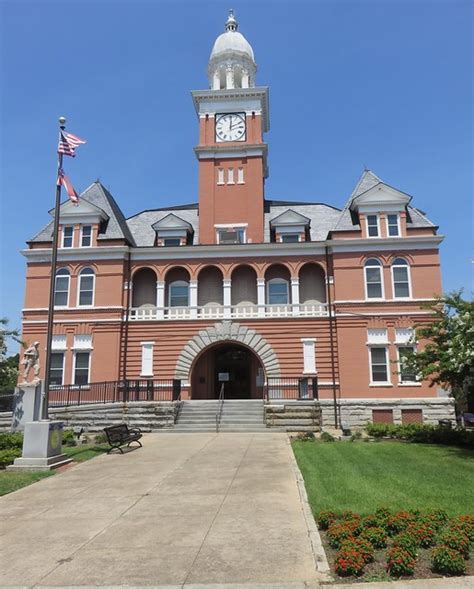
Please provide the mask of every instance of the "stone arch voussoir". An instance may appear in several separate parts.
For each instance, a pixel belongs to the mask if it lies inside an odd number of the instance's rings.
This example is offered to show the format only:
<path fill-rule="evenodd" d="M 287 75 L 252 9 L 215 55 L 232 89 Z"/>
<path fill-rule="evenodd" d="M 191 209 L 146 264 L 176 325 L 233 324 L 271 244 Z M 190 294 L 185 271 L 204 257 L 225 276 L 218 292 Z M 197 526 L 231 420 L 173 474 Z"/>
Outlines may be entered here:
<path fill-rule="evenodd" d="M 240 343 L 247 347 L 250 347 L 259 359 L 264 368 L 267 377 L 279 377 L 281 374 L 278 358 L 271 345 L 259 334 L 255 330 L 231 321 L 223 321 L 221 322 L 202 330 L 192 338 L 188 342 L 181 352 L 176 363 L 175 378 L 187 381 L 189 382 L 191 375 L 190 373 L 195 359 L 208 347 L 216 342 L 225 341 Z"/>

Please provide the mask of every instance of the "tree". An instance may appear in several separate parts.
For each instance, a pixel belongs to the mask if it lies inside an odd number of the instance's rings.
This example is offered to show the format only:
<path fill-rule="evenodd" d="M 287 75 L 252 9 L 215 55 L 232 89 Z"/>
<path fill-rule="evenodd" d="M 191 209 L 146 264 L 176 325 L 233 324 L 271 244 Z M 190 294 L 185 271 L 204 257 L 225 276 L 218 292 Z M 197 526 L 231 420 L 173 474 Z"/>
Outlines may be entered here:
<path fill-rule="evenodd" d="M 18 376 L 19 356 L 18 354 L 13 356 L 7 357 L 7 338 L 11 338 L 18 343 L 22 344 L 18 330 L 12 330 L 8 329 L 8 320 L 5 318 L 0 318 L 0 392 L 3 391 L 11 390 L 15 387 Z"/>
<path fill-rule="evenodd" d="M 408 354 L 403 365 L 412 370 L 422 378 L 430 381 L 430 386 L 439 385 L 448 390 L 455 400 L 458 410 L 463 411 L 474 404 L 474 303 L 463 299 L 461 291 L 438 297 L 434 303 L 423 307 L 430 310 L 435 317 L 433 321 L 416 326 L 416 339 L 426 342 L 424 348 L 414 354 Z"/>

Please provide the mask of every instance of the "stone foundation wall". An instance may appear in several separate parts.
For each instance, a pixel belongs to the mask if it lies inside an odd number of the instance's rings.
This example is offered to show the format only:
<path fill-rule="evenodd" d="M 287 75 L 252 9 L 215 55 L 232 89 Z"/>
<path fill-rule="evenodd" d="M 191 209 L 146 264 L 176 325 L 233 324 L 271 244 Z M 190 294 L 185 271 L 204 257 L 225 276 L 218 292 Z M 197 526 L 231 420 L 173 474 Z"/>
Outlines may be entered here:
<path fill-rule="evenodd" d="M 138 427 L 147 432 L 174 427 L 175 416 L 177 409 L 177 404 L 173 402 L 136 402 L 132 403 L 115 403 L 104 405 L 87 405 L 65 408 L 50 408 L 50 418 L 62 421 L 67 429 L 80 425 L 86 432 L 100 432 L 105 427 L 125 422 L 131 427 Z M 0 413 L 0 431 L 10 431 L 12 415 L 11 413 Z"/>
<path fill-rule="evenodd" d="M 436 425 L 440 419 L 446 419 L 455 420 L 455 413 L 453 401 L 449 398 L 423 398 L 413 399 L 342 399 L 337 401 L 340 407 L 339 415 L 341 420 L 348 423 L 351 428 L 363 427 L 368 423 L 372 423 L 372 410 L 393 410 L 393 424 L 402 424 L 401 409 L 414 409 L 421 410 L 423 415 L 423 423 Z M 320 400 L 322 415 L 322 427 L 334 427 L 334 405 L 331 399 Z"/>
<path fill-rule="evenodd" d="M 284 428 L 287 432 L 295 431 L 299 432 L 304 431 L 320 431 L 321 417 L 321 412 L 319 402 L 312 400 L 310 401 L 273 401 L 266 403 L 264 407 L 265 415 L 265 422 L 268 427 L 275 427 Z"/>

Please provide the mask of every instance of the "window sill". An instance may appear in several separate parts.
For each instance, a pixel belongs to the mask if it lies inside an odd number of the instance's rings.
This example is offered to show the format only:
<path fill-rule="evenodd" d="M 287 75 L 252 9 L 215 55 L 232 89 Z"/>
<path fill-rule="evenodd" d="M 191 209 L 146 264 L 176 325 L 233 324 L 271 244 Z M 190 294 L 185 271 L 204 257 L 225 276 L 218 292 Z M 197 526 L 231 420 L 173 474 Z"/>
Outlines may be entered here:
<path fill-rule="evenodd" d="M 395 386 L 391 383 L 387 382 L 385 383 L 371 383 L 370 382 L 369 387 L 382 387 L 384 388 L 391 387 Z"/>
<path fill-rule="evenodd" d="M 154 374 L 140 374 L 140 377 L 143 378 L 153 378 L 154 376 Z"/>
<path fill-rule="evenodd" d="M 419 382 L 399 382 L 398 385 L 400 387 L 421 387 L 423 383 Z"/>

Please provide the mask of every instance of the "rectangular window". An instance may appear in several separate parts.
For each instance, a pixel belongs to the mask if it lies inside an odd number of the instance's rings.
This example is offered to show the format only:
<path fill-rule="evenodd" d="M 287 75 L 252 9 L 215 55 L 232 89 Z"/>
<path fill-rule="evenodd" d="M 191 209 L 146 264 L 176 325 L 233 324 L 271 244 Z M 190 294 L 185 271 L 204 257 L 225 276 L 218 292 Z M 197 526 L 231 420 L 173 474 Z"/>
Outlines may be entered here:
<path fill-rule="evenodd" d="M 142 359 L 141 376 L 153 376 L 153 350 L 154 342 L 141 342 L 142 348 Z"/>
<path fill-rule="evenodd" d="M 268 282 L 268 304 L 288 304 L 289 300 L 289 296 L 288 283 L 286 280 L 276 280 Z"/>
<path fill-rule="evenodd" d="M 376 215 L 367 215 L 367 231 L 368 237 L 378 237 L 379 235 L 378 216 Z"/>
<path fill-rule="evenodd" d="M 395 236 L 399 236 L 400 235 L 399 224 L 399 216 L 396 214 L 388 214 L 387 217 L 387 232 L 389 237 Z"/>
<path fill-rule="evenodd" d="M 380 267 L 373 266 L 373 267 L 366 266 L 365 270 L 366 274 L 367 298 L 383 298 L 382 283 L 382 271 Z"/>
<path fill-rule="evenodd" d="M 302 339 L 303 345 L 303 353 L 304 367 L 303 374 L 316 374 L 315 347 L 315 338 L 309 338 L 307 339 Z"/>
<path fill-rule="evenodd" d="M 393 410 L 372 410 L 372 420 L 374 424 L 393 424 Z"/>
<path fill-rule="evenodd" d="M 69 274 L 56 275 L 55 288 L 55 292 L 54 305 L 60 307 L 66 307 L 68 304 L 69 284 L 70 278 Z"/>
<path fill-rule="evenodd" d="M 415 371 L 410 368 L 406 365 L 406 358 L 411 355 L 415 353 L 415 346 L 398 346 L 398 353 L 399 375 L 399 382 L 404 383 L 412 383 L 417 382 L 416 374 Z"/>
<path fill-rule="evenodd" d="M 286 243 L 294 243 L 299 242 L 299 234 L 282 234 L 281 237 L 281 242 Z"/>
<path fill-rule="evenodd" d="M 163 245 L 166 247 L 179 246 L 181 245 L 181 239 L 179 238 L 173 238 L 169 237 L 171 238 L 164 238 L 163 243 Z"/>
<path fill-rule="evenodd" d="M 95 274 L 84 274 L 79 276 L 79 293 L 78 306 L 92 306 L 93 304 L 94 290 Z"/>
<path fill-rule="evenodd" d="M 73 227 L 71 226 L 65 226 L 64 225 L 62 234 L 63 238 L 62 245 L 63 248 L 68 248 L 73 247 Z"/>
<path fill-rule="evenodd" d="M 371 383 L 388 383 L 389 381 L 388 374 L 387 347 L 371 347 L 370 350 L 371 374 Z"/>
<path fill-rule="evenodd" d="M 245 228 L 228 228 L 226 229 L 218 229 L 218 244 L 236 244 L 245 243 Z"/>
<path fill-rule="evenodd" d="M 83 384 L 87 384 L 89 381 L 89 372 L 90 356 L 90 352 L 76 352 L 74 358 L 74 384 L 80 385 Z"/>
<path fill-rule="evenodd" d="M 90 247 L 92 243 L 92 226 L 88 225 L 84 225 L 81 229 L 81 247 Z"/>
<path fill-rule="evenodd" d="M 234 184 L 234 170 L 233 168 L 229 168 L 228 171 L 228 175 L 227 184 Z"/>
<path fill-rule="evenodd" d="M 410 298 L 410 288 L 408 272 L 408 266 L 403 266 L 392 266 L 393 278 L 394 290 L 394 294 L 395 298 Z"/>
<path fill-rule="evenodd" d="M 51 355 L 50 383 L 53 385 L 64 385 L 64 352 L 52 352 Z"/>
<path fill-rule="evenodd" d="M 189 288 L 188 284 L 176 284 L 170 285 L 169 296 L 169 307 L 185 307 L 189 305 Z"/>
<path fill-rule="evenodd" d="M 401 420 L 403 425 L 414 423 L 419 424 L 423 424 L 423 411 L 420 409 L 401 409 Z"/>
<path fill-rule="evenodd" d="M 244 171 L 243 167 L 239 167 L 238 170 L 237 183 L 240 184 L 244 184 Z"/>
<path fill-rule="evenodd" d="M 218 169 L 217 184 L 224 184 L 224 170 L 223 168 L 220 168 Z"/>

